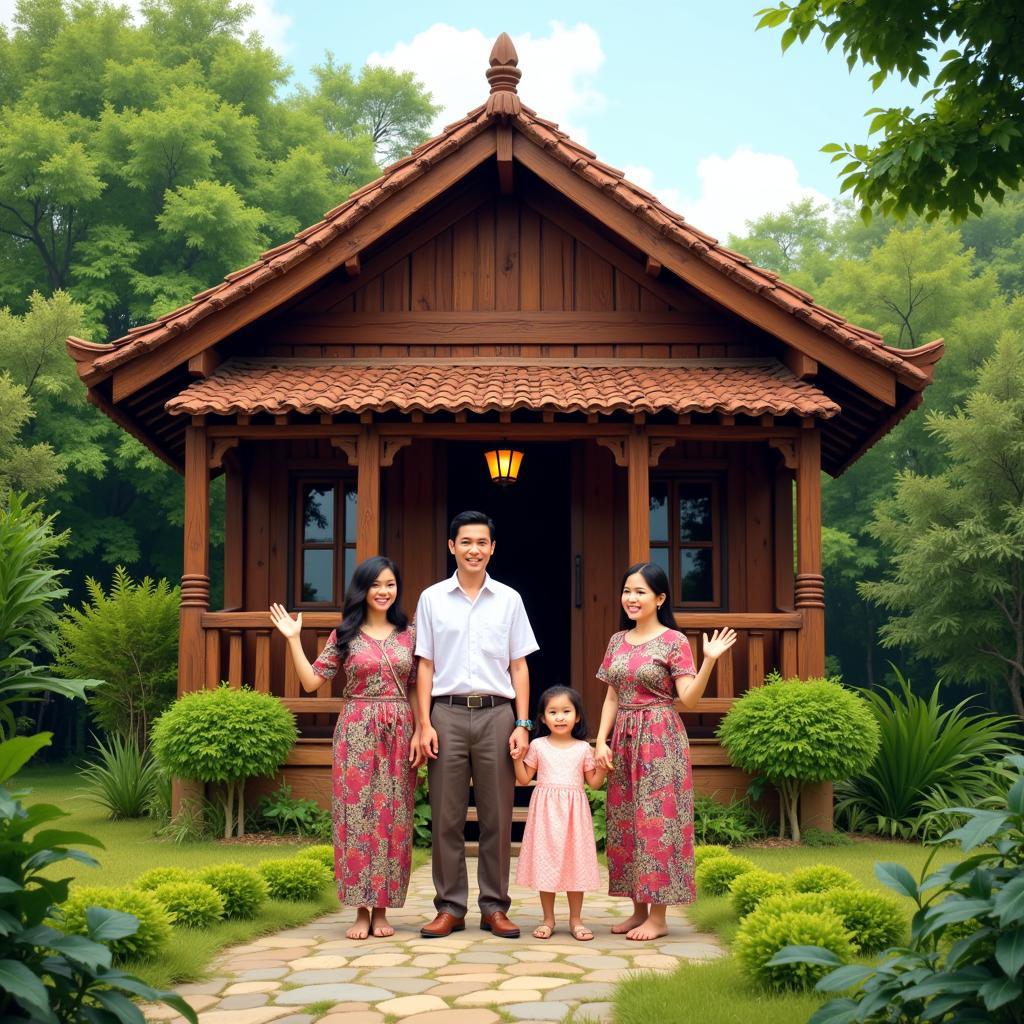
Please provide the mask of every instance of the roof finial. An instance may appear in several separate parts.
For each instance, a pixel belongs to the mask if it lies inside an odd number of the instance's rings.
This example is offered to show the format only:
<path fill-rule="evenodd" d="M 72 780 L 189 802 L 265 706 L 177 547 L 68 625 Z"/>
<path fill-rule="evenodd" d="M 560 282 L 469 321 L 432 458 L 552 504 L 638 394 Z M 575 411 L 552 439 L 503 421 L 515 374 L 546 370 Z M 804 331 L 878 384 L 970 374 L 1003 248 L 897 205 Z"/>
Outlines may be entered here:
<path fill-rule="evenodd" d="M 496 40 L 489 57 L 490 66 L 485 73 L 490 85 L 490 95 L 487 100 L 486 111 L 489 115 L 510 116 L 517 115 L 523 109 L 517 93 L 517 85 L 522 75 L 518 67 L 518 57 L 513 42 L 507 33 L 502 32 Z"/>

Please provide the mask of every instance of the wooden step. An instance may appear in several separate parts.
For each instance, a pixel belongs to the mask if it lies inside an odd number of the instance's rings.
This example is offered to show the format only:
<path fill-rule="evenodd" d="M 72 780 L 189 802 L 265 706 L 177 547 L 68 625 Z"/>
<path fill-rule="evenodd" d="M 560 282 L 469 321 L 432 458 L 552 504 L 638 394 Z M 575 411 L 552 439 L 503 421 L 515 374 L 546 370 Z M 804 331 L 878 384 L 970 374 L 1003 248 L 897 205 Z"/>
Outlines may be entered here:
<path fill-rule="evenodd" d="M 528 807 L 514 806 L 512 813 L 512 821 L 515 823 L 524 823 L 527 819 L 528 811 Z M 476 822 L 479 820 L 476 806 L 467 807 L 466 822 Z"/>

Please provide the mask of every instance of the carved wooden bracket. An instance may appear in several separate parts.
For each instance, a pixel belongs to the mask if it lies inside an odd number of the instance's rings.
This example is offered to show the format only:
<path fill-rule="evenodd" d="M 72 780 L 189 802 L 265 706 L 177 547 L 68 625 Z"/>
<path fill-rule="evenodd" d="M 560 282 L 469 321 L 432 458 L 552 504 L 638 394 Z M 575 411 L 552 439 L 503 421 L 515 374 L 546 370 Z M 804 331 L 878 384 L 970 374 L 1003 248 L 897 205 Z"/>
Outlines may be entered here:
<path fill-rule="evenodd" d="M 340 448 L 345 454 L 351 466 L 358 466 L 358 438 L 354 437 L 344 437 L 334 436 L 330 439 L 332 447 Z"/>
<path fill-rule="evenodd" d="M 616 465 L 623 467 L 628 467 L 628 460 L 627 439 L 624 435 L 620 437 L 600 437 L 596 438 L 597 443 L 609 449 L 612 453 L 614 457 Z"/>
<path fill-rule="evenodd" d="M 650 467 L 656 467 L 659 463 L 662 454 L 667 450 L 675 446 L 679 439 L 674 437 L 652 437 L 649 441 L 649 457 L 648 461 Z"/>
<path fill-rule="evenodd" d="M 779 451 L 783 458 L 784 464 L 787 468 L 795 471 L 797 469 L 798 459 L 796 441 L 792 438 L 771 438 L 768 443 L 772 447 Z"/>
<path fill-rule="evenodd" d="M 214 439 L 209 443 L 208 469 L 218 469 L 222 467 L 226 453 L 230 450 L 238 446 L 240 441 L 239 437 L 223 437 Z"/>
<path fill-rule="evenodd" d="M 403 448 L 412 443 L 412 436 L 384 436 L 381 440 L 382 447 L 381 452 L 381 459 L 380 466 L 385 467 L 392 466 L 396 454 Z"/>

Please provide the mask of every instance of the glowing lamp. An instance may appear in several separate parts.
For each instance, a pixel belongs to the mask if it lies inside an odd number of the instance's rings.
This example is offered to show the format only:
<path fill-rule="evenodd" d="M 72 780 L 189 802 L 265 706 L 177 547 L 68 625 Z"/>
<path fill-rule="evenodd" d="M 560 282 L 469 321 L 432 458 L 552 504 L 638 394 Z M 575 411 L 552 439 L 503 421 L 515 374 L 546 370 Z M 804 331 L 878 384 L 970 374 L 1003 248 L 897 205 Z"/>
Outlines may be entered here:
<path fill-rule="evenodd" d="M 505 486 L 516 482 L 523 457 L 522 451 L 510 449 L 498 449 L 485 452 L 485 457 L 492 482 Z"/>

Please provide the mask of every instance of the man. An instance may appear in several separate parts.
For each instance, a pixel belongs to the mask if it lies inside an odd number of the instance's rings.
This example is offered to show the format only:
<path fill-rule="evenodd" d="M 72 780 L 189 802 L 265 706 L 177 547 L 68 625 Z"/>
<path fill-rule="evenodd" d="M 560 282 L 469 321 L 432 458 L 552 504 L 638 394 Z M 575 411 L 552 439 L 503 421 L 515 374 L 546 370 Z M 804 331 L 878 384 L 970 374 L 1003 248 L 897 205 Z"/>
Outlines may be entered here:
<path fill-rule="evenodd" d="M 416 689 L 419 710 L 420 756 L 427 760 L 433 835 L 432 860 L 437 916 L 420 930 L 423 937 L 442 937 L 464 929 L 468 898 L 464 827 L 471 778 L 475 794 L 480 834 L 478 880 L 481 928 L 501 937 L 518 938 L 520 929 L 508 919 L 514 770 L 512 760 L 524 757 L 529 744 L 529 675 L 525 657 L 539 649 L 518 592 L 490 578 L 485 569 L 495 549 L 495 524 L 486 514 L 467 510 L 451 520 L 448 545 L 458 568 L 453 576 L 428 588 L 421 596 L 416 611 L 418 671 Z"/>

